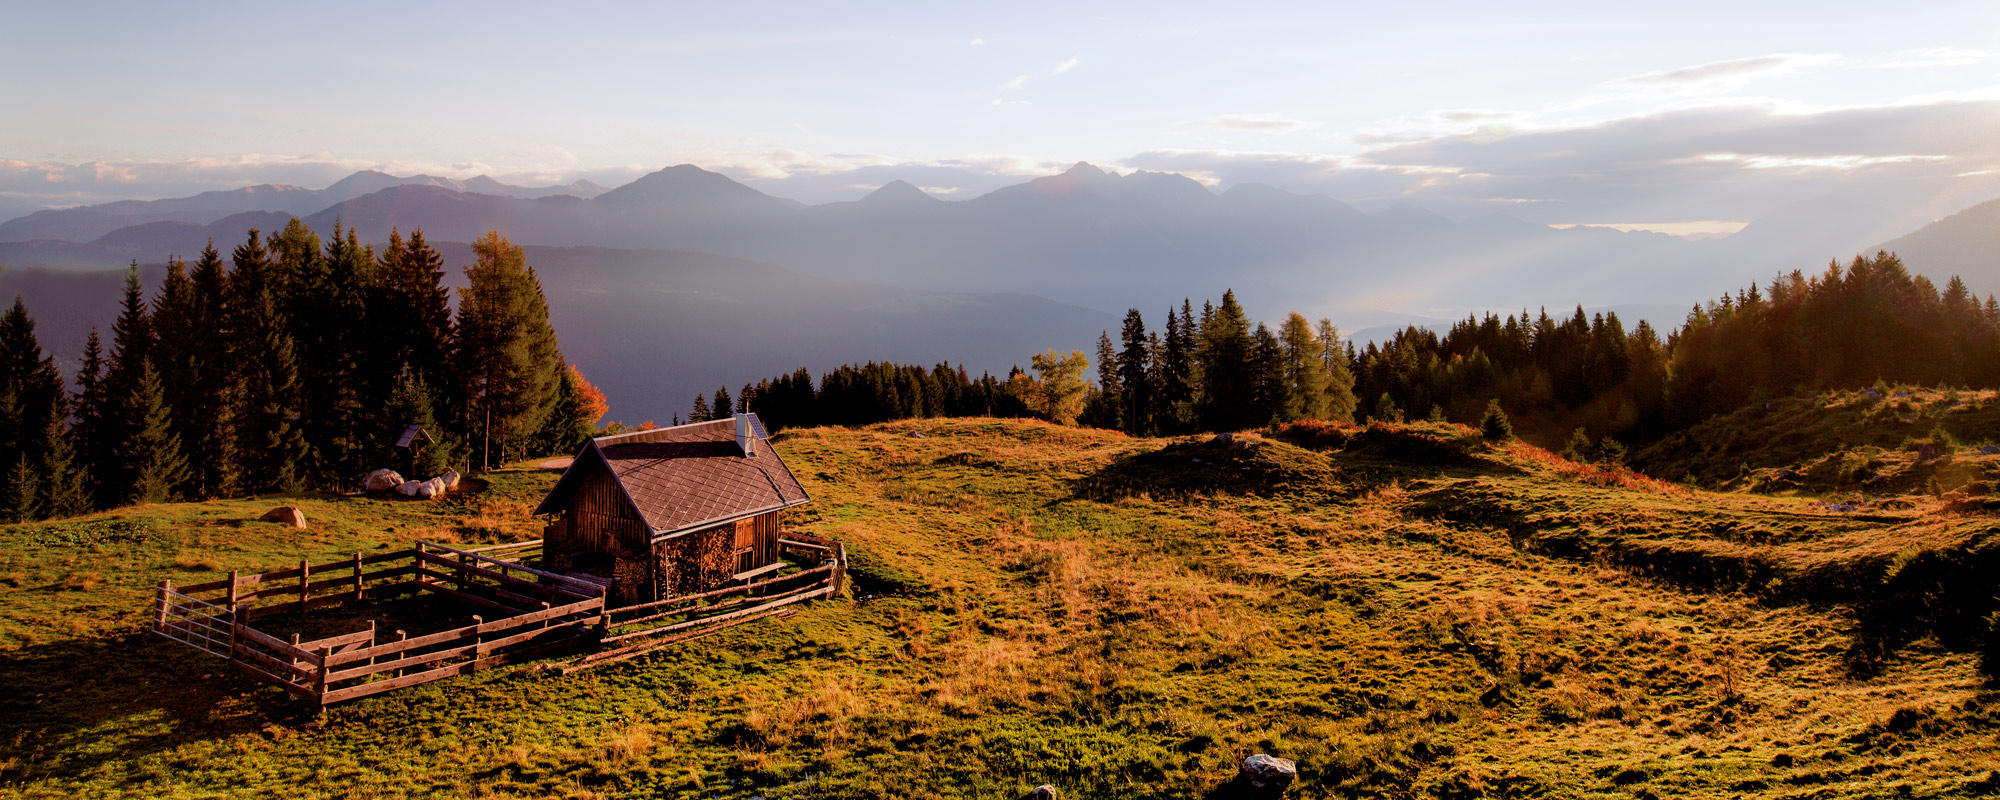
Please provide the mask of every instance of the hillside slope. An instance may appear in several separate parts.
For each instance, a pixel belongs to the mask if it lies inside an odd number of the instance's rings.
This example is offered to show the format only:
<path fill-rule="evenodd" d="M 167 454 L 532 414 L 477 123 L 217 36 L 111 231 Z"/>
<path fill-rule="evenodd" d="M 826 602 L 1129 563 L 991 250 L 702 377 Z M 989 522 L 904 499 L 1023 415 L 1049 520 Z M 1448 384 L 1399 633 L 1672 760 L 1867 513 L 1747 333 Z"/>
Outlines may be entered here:
<path fill-rule="evenodd" d="M 1297 759 L 1301 778 L 1288 797 L 1960 797 L 2000 790 L 2000 708 L 1972 654 L 1983 579 L 1996 565 L 1990 517 L 1940 515 L 1933 506 L 1858 518 L 1798 500 L 1703 493 L 1570 464 L 1524 444 L 1490 449 L 1456 426 L 1336 429 L 1243 448 L 976 418 L 787 432 L 775 443 L 817 501 L 786 525 L 848 543 L 855 596 L 627 663 L 564 678 L 521 666 L 335 706 L 319 720 L 289 715 L 278 691 L 214 672 L 214 662 L 138 632 L 152 582 L 322 557 L 425 537 L 529 535 L 524 505 L 553 481 L 553 473 L 497 472 L 487 492 L 442 505 L 317 497 L 301 501 L 317 526 L 305 535 L 246 520 L 276 499 L 137 508 L 75 521 L 0 529 L 0 683 L 25 689 L 0 699 L 0 790 L 31 797 L 398 794 L 493 797 L 1015 797 L 1044 782 L 1072 797 L 1197 798 L 1218 789 L 1250 752 Z"/>
<path fill-rule="evenodd" d="M 1969 498 L 1984 497 L 2000 471 L 2000 429 L 2000 392 L 1881 387 L 1780 399 L 1713 418 L 1634 453 L 1633 464 L 1658 478 L 1694 481 L 1709 487 L 1777 493 L 1793 492 L 1854 495 L 1942 494 L 1950 491 Z"/>

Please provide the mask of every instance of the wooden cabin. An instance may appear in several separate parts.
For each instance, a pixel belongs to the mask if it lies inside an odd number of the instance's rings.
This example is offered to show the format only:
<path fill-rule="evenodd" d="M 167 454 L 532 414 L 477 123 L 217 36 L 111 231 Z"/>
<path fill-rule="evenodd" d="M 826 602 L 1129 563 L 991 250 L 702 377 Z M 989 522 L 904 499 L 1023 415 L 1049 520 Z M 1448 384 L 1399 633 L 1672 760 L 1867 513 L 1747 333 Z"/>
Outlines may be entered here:
<path fill-rule="evenodd" d="M 544 530 L 543 563 L 550 570 L 609 579 L 612 605 L 641 603 L 704 591 L 777 568 L 781 512 L 811 500 L 767 440 L 767 434 L 754 414 L 739 414 L 732 418 L 589 440 L 533 514 L 553 517 Z"/>

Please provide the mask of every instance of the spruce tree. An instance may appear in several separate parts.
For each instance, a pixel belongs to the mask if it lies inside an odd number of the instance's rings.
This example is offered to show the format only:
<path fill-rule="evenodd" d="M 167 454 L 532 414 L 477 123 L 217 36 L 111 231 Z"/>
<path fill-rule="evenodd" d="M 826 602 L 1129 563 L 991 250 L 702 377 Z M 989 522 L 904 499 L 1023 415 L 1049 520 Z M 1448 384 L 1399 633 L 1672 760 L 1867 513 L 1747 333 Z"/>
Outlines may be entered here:
<path fill-rule="evenodd" d="M 99 476 L 98 505 L 107 508 L 132 502 L 143 462 L 132 456 L 133 439 L 149 421 L 133 414 L 140 401 L 147 375 L 152 373 L 151 357 L 154 350 L 151 321 L 142 297 L 137 266 L 135 261 L 127 273 L 120 316 L 114 323 L 113 339 L 103 384 L 107 414 L 102 420 L 103 449 L 95 454 L 100 460 L 90 465 L 92 474 Z M 161 425 L 171 424 L 164 398 L 157 395 L 151 399 L 159 403 Z M 155 374 L 151 390 L 158 393 L 160 385 Z M 151 477 L 166 477 L 164 473 Z"/>
<path fill-rule="evenodd" d="M 1143 318 L 1139 310 L 1135 308 L 1128 310 L 1121 329 L 1121 341 L 1123 348 L 1118 357 L 1118 373 L 1125 399 L 1121 406 L 1125 432 L 1134 435 L 1144 435 L 1152 431 L 1151 411 L 1154 401 L 1155 388 L 1153 380 L 1152 348 Z"/>
<path fill-rule="evenodd" d="M 429 387 L 420 375 L 407 372 L 398 379 L 384 409 L 385 418 L 405 420 L 404 426 L 419 425 L 428 433 L 432 441 L 427 445 L 412 443 L 421 450 L 411 464 L 407 452 L 394 446 L 394 440 L 385 440 L 374 454 L 373 463 L 409 468 L 411 473 L 408 477 L 413 480 L 440 475 L 454 464 L 454 449 L 445 429 L 440 426 L 432 411 L 434 404 Z"/>
<path fill-rule="evenodd" d="M 1503 442 L 1512 440 L 1514 436 L 1511 424 L 1498 399 L 1490 398 L 1480 424 L 1482 436 L 1488 442 Z"/>
<path fill-rule="evenodd" d="M 251 492 L 292 491 L 300 487 L 307 455 L 307 443 L 297 424 L 299 381 L 298 364 L 289 325 L 279 306 L 281 281 L 258 230 L 252 228 L 245 244 L 234 248 L 230 290 L 231 347 L 236 354 L 231 394 L 235 407 L 231 414 L 236 423 L 234 450 L 237 456 L 242 490 Z"/>
<path fill-rule="evenodd" d="M 170 414 L 158 376 L 149 364 L 141 364 L 135 390 L 124 405 L 124 411 L 135 423 L 133 432 L 123 449 L 131 478 L 122 502 L 145 504 L 171 501 L 176 498 L 176 489 L 186 481 L 188 469 L 178 438 L 173 432 Z"/>
<path fill-rule="evenodd" d="M 1287 363 L 1282 343 L 1266 324 L 1259 323 L 1252 337 L 1250 369 L 1251 402 L 1245 416 L 1246 423 L 1273 425 L 1286 419 L 1289 390 Z"/>
<path fill-rule="evenodd" d="M 717 388 L 711 405 L 712 409 L 713 420 L 731 419 L 734 403 L 725 386 Z"/>
<path fill-rule="evenodd" d="M 1114 348 L 1107 331 L 1101 331 L 1097 346 L 1097 365 L 1098 393 L 1092 405 L 1096 406 L 1088 414 L 1091 425 L 1121 430 L 1125 428 L 1124 413 L 1126 402 L 1119 351 Z"/>
<path fill-rule="evenodd" d="M 43 351 L 35 334 L 35 325 L 21 298 L 17 296 L 13 305 L 0 319 L 0 453 L 16 454 L 21 464 L 33 465 L 41 461 L 62 436 L 61 423 L 68 415 L 67 400 L 62 378 L 51 357 Z M 13 476 L 0 473 L 0 494 L 11 492 L 20 496 L 29 507 L 34 504 L 41 484 L 17 486 Z M 55 426 L 56 434 L 51 438 L 51 425 Z"/>
<path fill-rule="evenodd" d="M 87 491 L 86 505 L 91 508 L 106 507 L 98 500 L 105 495 L 102 486 L 104 478 L 98 471 L 98 465 L 104 462 L 103 452 L 109 445 L 110 433 L 107 429 L 113 416 L 104 381 L 105 368 L 100 336 L 94 326 L 88 333 L 84 354 L 78 375 L 76 420 L 72 435 L 77 444 L 78 470 Z"/>
<path fill-rule="evenodd" d="M 212 338 L 212 326 L 204 316 L 203 301 L 197 294 L 185 262 L 177 257 L 169 260 L 165 278 L 152 304 L 153 353 L 150 364 L 158 375 L 175 437 L 184 444 L 184 452 L 194 455 L 194 464 L 202 464 L 206 454 L 196 453 L 192 447 L 208 441 L 201 432 L 209 420 L 199 416 L 205 393 L 211 385 L 202 362 L 201 343 Z M 208 488 L 201 479 L 202 470 L 189 471 L 189 486 L 175 487 L 176 493 L 196 498 L 210 497 Z"/>
<path fill-rule="evenodd" d="M 1206 307 L 1195 360 L 1200 381 L 1195 396 L 1197 418 L 1205 430 L 1220 431 L 1236 430 L 1260 424 L 1266 420 L 1254 420 L 1256 399 L 1251 368 L 1254 343 L 1246 316 L 1231 291 L 1225 291 L 1220 307 Z"/>
<path fill-rule="evenodd" d="M 194 315 L 201 333 L 189 344 L 190 390 L 182 406 L 176 406 L 175 418 L 182 426 L 182 444 L 191 461 L 192 483 L 203 497 L 234 497 L 240 490 L 239 456 L 236 451 L 237 395 L 240 388 L 235 361 L 249 354 L 237 352 L 232 305 L 233 297 L 220 253 L 210 241 L 193 267 L 191 278 L 196 305 Z"/>
<path fill-rule="evenodd" d="M 37 516 L 44 518 L 63 518 L 83 514 L 90 510 L 90 500 L 83 474 L 79 471 L 68 436 L 59 420 L 50 420 L 45 429 L 44 437 L 51 445 L 42 459 L 41 470 L 43 483 Z"/>
<path fill-rule="evenodd" d="M 706 422 L 710 420 L 712 416 L 708 399 L 703 395 L 697 392 L 688 419 L 690 423 Z"/>

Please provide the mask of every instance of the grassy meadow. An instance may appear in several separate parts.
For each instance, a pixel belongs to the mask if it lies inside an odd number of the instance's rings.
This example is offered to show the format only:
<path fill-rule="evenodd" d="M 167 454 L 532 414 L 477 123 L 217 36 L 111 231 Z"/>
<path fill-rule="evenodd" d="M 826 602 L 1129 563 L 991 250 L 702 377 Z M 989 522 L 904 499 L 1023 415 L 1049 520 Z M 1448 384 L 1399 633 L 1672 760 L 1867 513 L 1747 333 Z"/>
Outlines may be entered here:
<path fill-rule="evenodd" d="M 527 510 L 556 475 L 524 468 L 487 473 L 481 490 L 440 503 L 320 495 L 130 508 L 74 520 L 0 527 L 0 795 L 28 797 L 362 797 L 1013 798 L 1044 782 L 1075 798 L 1191 798 L 1218 793 L 1244 756 L 1264 751 L 1299 763 L 1290 797 L 1497 798 L 1970 797 L 2000 792 L 2000 698 L 1980 664 L 2000 561 L 1993 516 L 1962 498 L 1916 493 L 1854 511 L 1831 511 L 1816 494 L 1717 493 L 1566 461 L 1522 442 L 1490 447 L 1462 426 L 1338 428 L 1231 450 L 1202 438 L 1148 439 L 1020 421 L 969 419 L 788 431 L 774 442 L 817 502 L 789 516 L 787 528 L 843 540 L 851 554 L 850 596 L 620 664 L 565 677 L 525 665 L 429 684 L 308 713 L 279 691 L 224 672 L 220 661 L 143 632 L 152 586 L 404 546 L 413 539 L 482 542 L 535 537 Z M 299 504 L 313 525 L 305 532 L 253 520 L 275 504 Z"/>

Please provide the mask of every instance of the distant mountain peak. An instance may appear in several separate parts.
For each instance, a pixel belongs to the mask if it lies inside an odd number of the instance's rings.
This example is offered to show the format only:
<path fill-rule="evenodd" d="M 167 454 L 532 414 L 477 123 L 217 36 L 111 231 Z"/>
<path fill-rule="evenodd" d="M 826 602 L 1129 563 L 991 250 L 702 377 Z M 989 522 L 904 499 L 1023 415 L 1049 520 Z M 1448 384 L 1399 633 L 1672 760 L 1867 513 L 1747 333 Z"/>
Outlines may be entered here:
<path fill-rule="evenodd" d="M 898 179 L 886 184 L 862 198 L 859 202 L 875 205 L 893 204 L 898 205 L 909 205 L 918 204 L 929 205 L 943 202 L 904 180 Z"/>
<path fill-rule="evenodd" d="M 1078 161 L 1061 174 L 1065 176 L 1088 176 L 1101 177 L 1107 175 L 1105 171 L 1085 161 Z"/>

